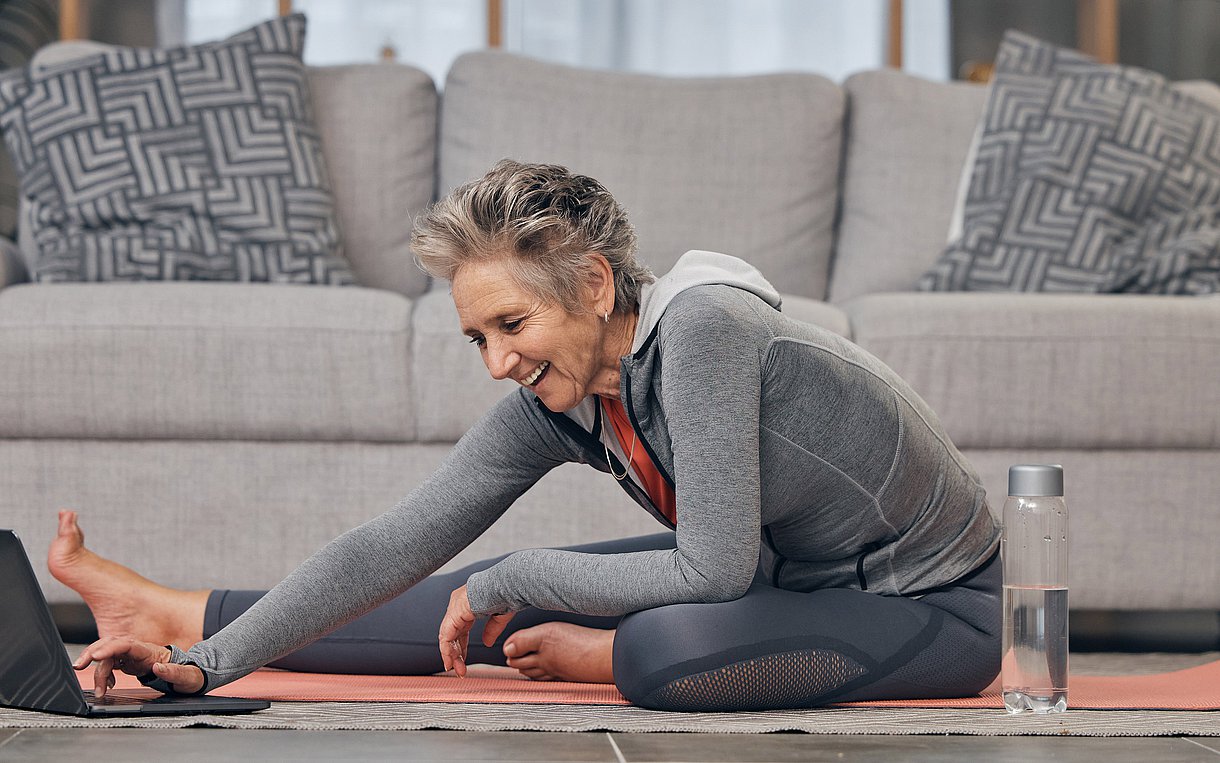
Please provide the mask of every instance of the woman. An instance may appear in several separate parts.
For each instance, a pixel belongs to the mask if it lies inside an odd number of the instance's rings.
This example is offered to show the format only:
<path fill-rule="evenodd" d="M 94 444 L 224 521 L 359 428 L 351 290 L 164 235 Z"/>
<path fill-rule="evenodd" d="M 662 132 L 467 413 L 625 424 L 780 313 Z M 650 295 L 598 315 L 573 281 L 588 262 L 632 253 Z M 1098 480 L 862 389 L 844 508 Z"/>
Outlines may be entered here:
<path fill-rule="evenodd" d="M 100 687 L 116 666 L 165 691 L 210 691 L 267 663 L 313 670 L 422 673 L 451 668 L 463 676 L 468 658 L 511 665 L 531 677 L 613 681 L 634 703 L 657 709 L 718 710 L 808 707 L 836 700 L 969 695 L 988 685 L 999 669 L 999 535 L 978 479 L 924 402 L 884 364 L 835 334 L 784 316 L 777 291 L 751 265 L 726 255 L 690 251 L 659 281 L 635 259 L 635 236 L 622 208 L 598 182 L 556 166 L 505 161 L 427 210 L 416 225 L 412 248 L 428 273 L 449 281 L 462 328 L 496 379 L 512 378 L 521 385 L 473 426 L 430 479 L 387 513 L 331 542 L 269 592 L 171 592 L 87 554 L 70 516 L 63 522 L 51 566 L 86 597 L 109 636 L 85 649 L 76 667 L 96 662 Z M 550 468 L 579 461 L 611 475 L 671 533 L 574 549 L 524 550 L 447 576 L 428 576 L 478 536 Z M 107 615 L 106 609 L 134 597 L 142 601 L 139 615 Z M 194 643 L 187 652 L 150 643 L 164 634 Z M 469 644 L 478 617 L 488 618 L 478 636 L 486 650 Z"/>

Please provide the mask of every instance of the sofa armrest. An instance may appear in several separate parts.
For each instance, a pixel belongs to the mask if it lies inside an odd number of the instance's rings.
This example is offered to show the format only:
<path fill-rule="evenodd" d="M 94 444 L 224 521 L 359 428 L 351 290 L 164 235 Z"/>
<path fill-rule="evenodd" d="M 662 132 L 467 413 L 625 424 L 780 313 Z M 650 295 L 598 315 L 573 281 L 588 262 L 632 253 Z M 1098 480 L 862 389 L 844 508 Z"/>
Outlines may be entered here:
<path fill-rule="evenodd" d="M 27 281 L 28 274 L 16 243 L 0 235 L 0 288 Z"/>

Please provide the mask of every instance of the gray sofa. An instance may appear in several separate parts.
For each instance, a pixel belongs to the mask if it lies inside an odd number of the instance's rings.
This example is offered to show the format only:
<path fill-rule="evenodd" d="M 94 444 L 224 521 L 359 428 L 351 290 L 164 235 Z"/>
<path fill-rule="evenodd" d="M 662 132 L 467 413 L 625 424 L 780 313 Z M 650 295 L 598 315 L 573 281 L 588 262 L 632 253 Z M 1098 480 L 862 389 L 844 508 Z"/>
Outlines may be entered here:
<path fill-rule="evenodd" d="M 429 474 L 464 430 L 512 384 L 493 382 L 460 333 L 445 285 L 430 285 L 409 259 L 411 218 L 437 194 L 481 174 L 500 157 L 561 163 L 601 179 L 633 213 L 644 259 L 660 274 L 689 248 L 729 252 L 755 263 L 785 294 L 785 311 L 850 337 L 891 365 L 925 397 L 978 470 L 998 511 L 1012 462 L 1058 462 L 1065 465 L 1072 534 L 1072 604 L 1085 609 L 1220 609 L 1220 506 L 1220 300 L 1212 298 L 917 293 L 912 286 L 944 246 L 959 179 L 986 91 L 977 85 L 929 83 L 894 71 L 863 72 L 840 85 L 810 73 L 714 79 L 670 79 L 574 69 L 485 51 L 457 60 L 440 95 L 426 74 L 404 65 L 365 65 L 311 70 L 310 78 L 347 248 L 362 288 L 176 283 L 38 285 L 21 283 L 22 269 L 8 242 L 0 301 L 0 525 L 14 526 L 37 557 L 47 548 L 58 506 L 79 509 L 92 546 L 172 586 L 270 586 L 321 543 L 387 508 Z M 521 499 L 500 524 L 451 564 L 527 546 L 557 545 L 660 530 L 607 476 L 575 465 L 557 469 Z M 74 601 L 72 593 L 41 574 L 52 601 Z"/>

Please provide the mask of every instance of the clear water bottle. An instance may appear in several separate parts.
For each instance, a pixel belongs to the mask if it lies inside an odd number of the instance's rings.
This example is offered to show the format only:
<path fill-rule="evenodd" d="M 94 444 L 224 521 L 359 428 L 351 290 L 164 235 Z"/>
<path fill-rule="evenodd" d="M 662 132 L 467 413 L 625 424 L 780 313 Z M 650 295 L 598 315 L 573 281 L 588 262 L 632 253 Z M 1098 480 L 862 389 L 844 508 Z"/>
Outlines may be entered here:
<path fill-rule="evenodd" d="M 1002 542 L 1004 619 L 1003 623 L 1002 688 L 1005 705 L 1009 713 L 1059 713 L 1067 709 L 1068 679 L 1068 521 L 1063 485 L 1063 471 L 1060 465 L 1015 465 L 1009 469 L 1009 496 L 1004 504 Z"/>

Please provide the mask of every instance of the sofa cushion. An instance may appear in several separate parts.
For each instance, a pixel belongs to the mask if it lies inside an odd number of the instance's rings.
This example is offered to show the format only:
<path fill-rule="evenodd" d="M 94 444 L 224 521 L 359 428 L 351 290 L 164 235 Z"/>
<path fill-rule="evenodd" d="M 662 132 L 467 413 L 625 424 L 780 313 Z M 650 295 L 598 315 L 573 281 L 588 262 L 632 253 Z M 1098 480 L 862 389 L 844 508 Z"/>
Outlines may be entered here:
<path fill-rule="evenodd" d="M 454 442 L 499 400 L 517 388 L 517 383 L 508 379 L 497 381 L 490 376 L 478 348 L 461 332 L 460 321 L 447 284 L 437 282 L 431 290 L 415 301 L 412 321 L 413 331 L 411 357 L 416 428 L 420 442 Z"/>
<path fill-rule="evenodd" d="M 1010 31 L 1001 46 L 977 142 L 977 155 L 966 194 L 960 234 L 919 284 L 925 290 L 1017 291 L 1197 294 L 1220 290 L 1220 111 L 1184 95 L 1158 74 L 1137 68 L 1100 64 L 1085 55 Z"/>
<path fill-rule="evenodd" d="M 665 273 L 683 253 L 694 248 L 720 251 L 744 258 L 791 293 L 819 299 L 825 296 L 836 204 L 844 97 L 837 85 L 818 75 L 798 74 L 713 78 L 673 78 L 577 69 L 504 53 L 478 52 L 459 57 L 448 74 L 442 106 L 440 193 L 483 175 L 500 158 L 561 164 L 600 180 L 627 209 L 638 232 L 642 259 L 657 273 Z"/>
<path fill-rule="evenodd" d="M 424 71 L 399 64 L 366 64 L 307 69 L 316 119 L 331 180 L 345 253 L 360 284 L 414 297 L 424 293 L 429 279 L 413 262 L 408 244 L 415 215 L 434 199 L 436 163 L 436 131 L 438 100 L 434 83 Z"/>
<path fill-rule="evenodd" d="M 786 315 L 797 320 L 816 325 L 834 332 L 846 338 L 851 338 L 851 329 L 848 316 L 840 307 L 826 302 L 793 295 L 783 294 L 782 299 L 781 311 Z"/>
<path fill-rule="evenodd" d="M 962 448 L 1220 448 L 1220 302 L 1220 298 L 1178 299 L 1151 296 L 1015 294 L 913 293 L 869 295 L 846 304 L 856 342 L 882 359 L 913 386 L 938 413 L 955 443 Z"/>
<path fill-rule="evenodd" d="M 31 274 L 40 281 L 207 280 L 343 284 L 354 280 L 342 253 L 326 167 L 312 115 L 311 100 L 300 55 L 304 42 L 304 16 L 276 18 L 217 43 L 161 50 L 114 47 L 59 59 L 59 49 L 41 53 L 28 68 L 0 77 L 0 124 L 21 180 L 21 193 L 36 227 L 31 232 L 39 253 Z"/>
<path fill-rule="evenodd" d="M 930 82 L 892 69 L 854 74 L 844 85 L 849 97 L 843 188 L 843 207 L 829 298 L 837 304 L 866 293 L 913 290 L 921 276 L 943 251 L 960 175 L 986 95 L 986 88 L 974 84 Z"/>
<path fill-rule="evenodd" d="M 381 290 L 305 288 L 285 285 L 144 283 L 140 284 L 22 284 L 0 291 L 0 437 L 398 441 L 414 439 L 414 424 L 409 392 L 410 300 Z"/>

